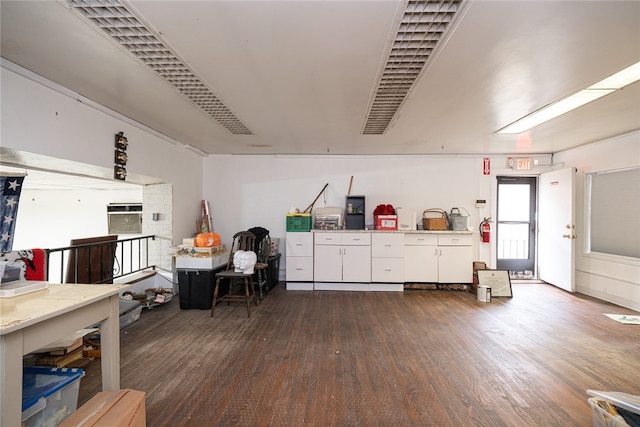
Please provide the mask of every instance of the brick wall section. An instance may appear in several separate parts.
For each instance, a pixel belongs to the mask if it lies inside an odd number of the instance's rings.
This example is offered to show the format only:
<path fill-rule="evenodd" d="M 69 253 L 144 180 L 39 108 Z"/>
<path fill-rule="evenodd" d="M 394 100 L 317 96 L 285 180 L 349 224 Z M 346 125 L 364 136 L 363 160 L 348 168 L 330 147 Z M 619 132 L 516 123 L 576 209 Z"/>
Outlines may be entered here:
<path fill-rule="evenodd" d="M 150 243 L 149 248 L 149 263 L 157 266 L 168 271 L 172 271 L 172 258 L 170 249 L 173 245 L 173 220 L 172 216 L 173 198 L 172 184 L 171 183 L 159 184 L 147 185 L 143 187 L 143 222 L 142 229 L 144 235 L 156 235 L 156 241 Z M 154 212 L 158 214 L 158 220 L 154 221 L 153 216 Z"/>

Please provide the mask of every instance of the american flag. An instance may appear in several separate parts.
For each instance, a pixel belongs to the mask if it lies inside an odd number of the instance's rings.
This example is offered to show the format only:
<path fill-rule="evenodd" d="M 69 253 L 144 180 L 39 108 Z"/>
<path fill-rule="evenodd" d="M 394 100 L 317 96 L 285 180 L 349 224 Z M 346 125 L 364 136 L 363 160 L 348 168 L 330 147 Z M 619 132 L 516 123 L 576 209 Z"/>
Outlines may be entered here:
<path fill-rule="evenodd" d="M 24 176 L 0 176 L 0 252 L 12 251 L 13 239 L 18 208 L 18 204 L 24 178 Z"/>

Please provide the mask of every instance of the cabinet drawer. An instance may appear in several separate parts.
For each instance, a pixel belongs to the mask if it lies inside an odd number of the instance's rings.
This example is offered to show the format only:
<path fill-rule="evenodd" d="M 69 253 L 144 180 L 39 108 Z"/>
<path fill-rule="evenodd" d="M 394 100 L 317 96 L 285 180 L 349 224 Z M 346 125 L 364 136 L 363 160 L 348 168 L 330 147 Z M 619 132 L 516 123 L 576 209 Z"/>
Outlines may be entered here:
<path fill-rule="evenodd" d="M 286 257 L 286 281 L 313 281 L 313 257 Z"/>
<path fill-rule="evenodd" d="M 371 276 L 372 282 L 393 283 L 399 283 L 404 282 L 405 273 L 404 260 L 403 258 L 374 258 L 372 261 L 372 272 Z"/>
<path fill-rule="evenodd" d="M 342 245 L 342 240 L 343 234 L 339 232 L 334 232 L 330 233 L 314 233 L 314 243 L 317 245 Z"/>
<path fill-rule="evenodd" d="M 345 245 L 367 245 L 367 246 L 371 244 L 371 233 L 365 233 L 344 233 L 342 236 L 342 244 Z"/>
<path fill-rule="evenodd" d="M 468 246 L 472 245 L 472 234 L 438 234 L 438 245 L 443 246 Z"/>
<path fill-rule="evenodd" d="M 401 233 L 383 233 L 377 234 L 378 233 L 372 235 L 372 257 L 385 257 L 400 258 L 404 257 L 404 235 Z"/>
<path fill-rule="evenodd" d="M 296 232 L 291 233 L 286 233 L 286 256 L 313 256 L 313 233 Z"/>
<path fill-rule="evenodd" d="M 405 233 L 405 245 L 409 246 L 436 246 L 438 243 L 438 234 L 413 233 Z"/>

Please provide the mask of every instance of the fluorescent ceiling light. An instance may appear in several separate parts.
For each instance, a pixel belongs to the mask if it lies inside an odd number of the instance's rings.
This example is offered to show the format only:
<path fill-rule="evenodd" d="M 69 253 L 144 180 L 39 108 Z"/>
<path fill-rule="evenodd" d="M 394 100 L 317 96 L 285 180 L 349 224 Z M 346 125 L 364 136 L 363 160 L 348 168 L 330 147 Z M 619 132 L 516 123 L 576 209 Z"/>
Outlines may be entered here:
<path fill-rule="evenodd" d="M 638 62 L 607 78 L 589 87 L 588 89 L 620 89 L 623 87 L 640 80 L 640 62 Z"/>
<path fill-rule="evenodd" d="M 587 88 L 540 109 L 516 121 L 497 131 L 496 133 L 511 134 L 521 133 L 536 126 L 589 103 L 611 93 L 639 80 L 640 80 L 640 61 L 617 73 L 602 80 Z"/>

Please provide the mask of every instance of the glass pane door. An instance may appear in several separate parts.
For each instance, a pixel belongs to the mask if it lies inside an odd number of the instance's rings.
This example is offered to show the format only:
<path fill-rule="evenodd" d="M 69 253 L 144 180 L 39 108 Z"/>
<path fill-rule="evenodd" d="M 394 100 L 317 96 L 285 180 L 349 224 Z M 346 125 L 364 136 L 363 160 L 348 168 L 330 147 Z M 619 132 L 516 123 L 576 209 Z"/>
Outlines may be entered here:
<path fill-rule="evenodd" d="M 536 206 L 536 177 L 516 177 L 510 176 L 508 177 L 498 177 L 498 204 L 496 225 L 497 251 L 497 269 L 509 269 L 513 278 L 534 278 L 535 272 L 535 228 Z"/>

